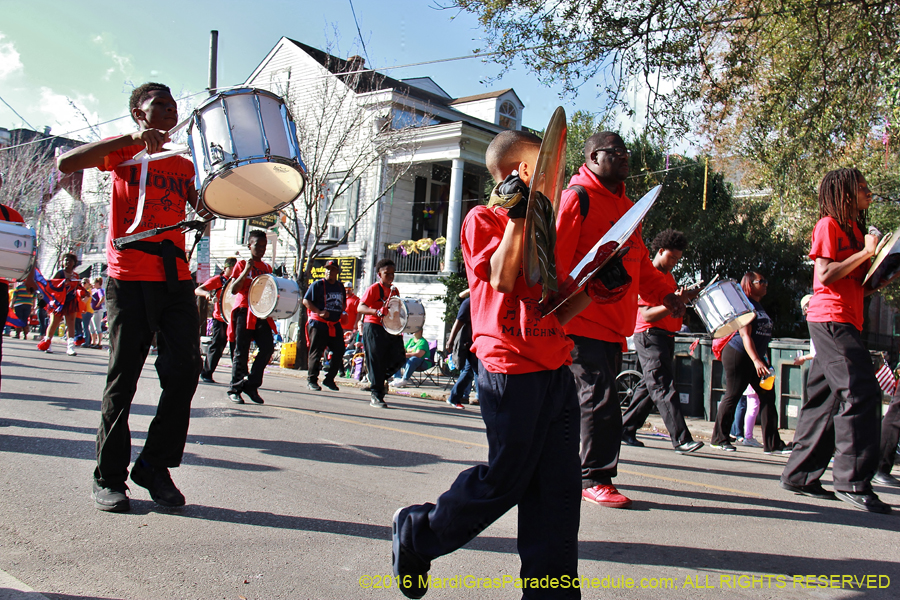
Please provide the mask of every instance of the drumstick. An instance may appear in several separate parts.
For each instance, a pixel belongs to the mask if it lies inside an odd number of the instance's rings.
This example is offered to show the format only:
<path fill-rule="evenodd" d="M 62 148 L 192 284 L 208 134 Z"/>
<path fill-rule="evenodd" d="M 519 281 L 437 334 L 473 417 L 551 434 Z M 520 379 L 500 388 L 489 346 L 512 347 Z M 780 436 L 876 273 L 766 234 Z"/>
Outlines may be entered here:
<path fill-rule="evenodd" d="M 712 285 L 716 282 L 719 277 L 719 276 L 717 273 L 713 278 L 707 285 L 706 287 L 708 287 Z"/>

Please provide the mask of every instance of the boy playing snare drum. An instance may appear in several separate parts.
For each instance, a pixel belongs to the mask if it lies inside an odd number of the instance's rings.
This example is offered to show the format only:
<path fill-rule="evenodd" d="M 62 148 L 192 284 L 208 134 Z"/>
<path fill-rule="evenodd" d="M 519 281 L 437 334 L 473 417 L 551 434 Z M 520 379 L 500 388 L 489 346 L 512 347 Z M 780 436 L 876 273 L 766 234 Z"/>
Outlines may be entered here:
<path fill-rule="evenodd" d="M 199 319 L 191 276 L 184 250 L 184 234 L 176 229 L 117 249 L 112 240 L 124 236 L 137 217 L 141 219 L 133 233 L 176 224 L 185 219 L 187 204 L 198 207 L 193 164 L 182 156 L 147 162 L 147 175 L 141 178 L 141 165 L 120 166 L 142 150 L 156 154 L 169 139 L 167 132 L 178 123 L 177 105 L 166 85 L 148 82 L 135 89 L 130 96 L 130 113 L 139 130 L 77 147 L 58 158 L 58 169 L 65 174 L 93 167 L 112 172 L 112 191 L 106 251 L 108 266 L 107 302 L 110 354 L 106 387 L 103 394 L 93 489 L 94 506 L 102 511 L 127 512 L 130 508 L 126 482 L 131 453 L 131 440 L 128 422 L 129 411 L 154 334 L 159 337 L 156 367 L 162 389 L 156 414 L 148 429 L 146 442 L 131 471 L 131 481 L 148 489 L 153 500 L 164 507 L 184 506 L 185 498 L 171 480 L 168 469 L 181 464 L 189 422 L 191 400 L 198 382 L 200 368 Z M 145 190 L 143 209 L 139 216 L 136 210 L 142 186 Z"/>

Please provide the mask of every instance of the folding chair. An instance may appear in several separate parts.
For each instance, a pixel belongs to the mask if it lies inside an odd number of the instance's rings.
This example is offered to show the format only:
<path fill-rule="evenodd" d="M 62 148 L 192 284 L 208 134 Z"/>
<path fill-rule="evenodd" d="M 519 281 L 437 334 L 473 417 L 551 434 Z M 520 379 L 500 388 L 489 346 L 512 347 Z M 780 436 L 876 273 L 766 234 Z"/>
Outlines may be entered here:
<path fill-rule="evenodd" d="M 428 362 L 424 363 L 411 377 L 411 381 L 415 387 L 419 387 L 427 381 L 431 382 L 435 386 L 440 387 L 440 382 L 441 370 L 436 359 L 437 349 L 437 342 L 430 342 L 429 347 Z"/>

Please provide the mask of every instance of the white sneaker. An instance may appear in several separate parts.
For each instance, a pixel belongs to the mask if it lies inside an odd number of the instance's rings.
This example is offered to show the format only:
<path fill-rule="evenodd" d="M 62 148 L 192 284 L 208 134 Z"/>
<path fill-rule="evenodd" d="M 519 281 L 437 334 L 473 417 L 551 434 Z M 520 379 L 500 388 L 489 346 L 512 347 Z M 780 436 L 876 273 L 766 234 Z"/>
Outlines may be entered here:
<path fill-rule="evenodd" d="M 753 438 L 744 438 L 741 444 L 745 446 L 757 448 L 761 448 L 764 446 Z"/>
<path fill-rule="evenodd" d="M 75 342 L 73 338 L 67 338 L 67 350 L 66 352 L 68 356 L 77 356 L 75 349 Z"/>
<path fill-rule="evenodd" d="M 396 379 L 394 379 L 391 384 L 392 387 L 399 388 L 407 387 L 410 384 L 407 380 L 400 378 Z"/>

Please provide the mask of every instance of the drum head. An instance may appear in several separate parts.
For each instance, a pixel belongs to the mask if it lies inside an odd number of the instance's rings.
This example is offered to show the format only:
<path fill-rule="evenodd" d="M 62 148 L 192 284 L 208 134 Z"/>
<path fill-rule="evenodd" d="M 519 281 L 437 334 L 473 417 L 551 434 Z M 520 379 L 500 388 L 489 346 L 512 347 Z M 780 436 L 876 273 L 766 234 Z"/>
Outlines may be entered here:
<path fill-rule="evenodd" d="M 232 288 L 235 280 L 231 279 L 225 286 L 222 291 L 221 300 L 222 315 L 226 323 L 230 323 L 231 319 L 231 315 L 236 298 L 232 292 Z"/>
<path fill-rule="evenodd" d="M 393 297 L 387 304 L 383 319 L 383 326 L 386 332 L 392 335 L 397 335 L 401 334 L 406 325 L 408 318 L 408 312 L 404 302 L 399 297 Z"/>
<path fill-rule="evenodd" d="M 712 338 L 716 339 L 724 337 L 732 333 L 737 331 L 744 326 L 750 324 L 756 316 L 755 312 L 749 312 L 741 315 L 728 322 L 714 331 L 712 334 Z"/>
<path fill-rule="evenodd" d="M 278 301 L 278 287 L 274 277 L 268 274 L 257 276 L 252 282 L 249 290 L 248 299 L 251 312 L 256 316 L 260 318 L 265 318 L 272 314 Z"/>
<path fill-rule="evenodd" d="M 298 198 L 304 188 L 304 179 L 300 170 L 288 162 L 272 161 L 255 162 L 227 169 L 205 182 L 201 195 L 203 203 L 210 211 L 224 218 L 250 218 L 268 214 L 283 207 Z"/>

